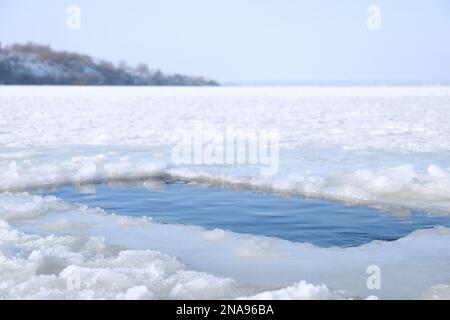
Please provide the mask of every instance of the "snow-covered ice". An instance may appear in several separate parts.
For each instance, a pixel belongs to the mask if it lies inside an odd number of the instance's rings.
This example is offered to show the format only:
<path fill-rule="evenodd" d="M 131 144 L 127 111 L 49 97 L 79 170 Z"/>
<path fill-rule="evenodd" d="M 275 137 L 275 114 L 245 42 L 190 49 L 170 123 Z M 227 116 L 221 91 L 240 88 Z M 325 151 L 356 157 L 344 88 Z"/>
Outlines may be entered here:
<path fill-rule="evenodd" d="M 109 144 L 134 145 L 164 144 L 169 142 L 175 129 L 192 129 L 195 121 L 202 121 L 205 129 L 223 129 L 230 125 L 245 129 L 280 129 L 283 146 L 316 145 L 338 146 L 357 149 L 364 148 L 390 149 L 422 152 L 449 150 L 450 87 L 333 87 L 329 88 L 303 87 L 256 88 L 238 87 L 176 88 L 146 87 L 58 87 L 18 87 L 0 87 L 1 110 L 0 121 L 2 128 L 0 144 L 6 146 L 53 145 L 105 145 Z"/>
<path fill-rule="evenodd" d="M 264 237 L 238 234 L 222 230 L 207 230 L 192 226 L 161 225 L 150 220 L 115 216 L 100 210 L 66 203 L 53 197 L 32 196 L 33 190 L 71 184 L 88 190 L 99 181 L 160 178 L 306 196 L 380 208 L 392 214 L 407 214 L 411 209 L 442 215 L 450 215 L 450 87 L 260 88 L 5 87 L 0 88 L 0 298 L 106 298 L 129 299 L 190 298 L 234 298 L 329 299 L 378 297 L 383 298 L 448 298 L 450 281 L 450 232 L 444 227 L 417 231 L 404 238 L 390 242 L 376 242 L 355 248 L 322 248 Z M 206 130 L 224 130 L 229 126 L 251 130 L 277 129 L 281 133 L 280 170 L 276 176 L 262 177 L 252 166 L 176 166 L 170 160 L 174 129 L 191 130 L 199 121 Z M 383 272 L 383 290 L 373 291 L 366 288 L 366 267 L 372 264 L 379 265 Z M 67 277 L 80 272 L 81 290 L 70 290 L 67 286 Z"/>

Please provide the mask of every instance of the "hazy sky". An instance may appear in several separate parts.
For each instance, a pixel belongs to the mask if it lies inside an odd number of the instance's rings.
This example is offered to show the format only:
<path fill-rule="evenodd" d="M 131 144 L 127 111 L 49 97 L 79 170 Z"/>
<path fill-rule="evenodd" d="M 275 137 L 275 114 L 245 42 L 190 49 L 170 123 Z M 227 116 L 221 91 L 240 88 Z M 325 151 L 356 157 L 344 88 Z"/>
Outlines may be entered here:
<path fill-rule="evenodd" d="M 164 71 L 209 76 L 222 81 L 333 80 L 450 81 L 450 0 L 339 0 L 188 0 L 136 0 L 118 1 L 96 0 L 0 0 L 0 41 L 4 44 L 32 41 L 50 45 L 57 49 L 73 50 L 113 61 L 126 60 L 132 65 L 143 61 L 153 68 L 159 68 Z M 66 9 L 69 4 L 77 4 L 81 9 L 81 30 L 69 30 L 66 25 L 67 16 Z M 372 30 L 367 27 L 367 8 L 374 3 L 381 9 L 381 30 Z"/>

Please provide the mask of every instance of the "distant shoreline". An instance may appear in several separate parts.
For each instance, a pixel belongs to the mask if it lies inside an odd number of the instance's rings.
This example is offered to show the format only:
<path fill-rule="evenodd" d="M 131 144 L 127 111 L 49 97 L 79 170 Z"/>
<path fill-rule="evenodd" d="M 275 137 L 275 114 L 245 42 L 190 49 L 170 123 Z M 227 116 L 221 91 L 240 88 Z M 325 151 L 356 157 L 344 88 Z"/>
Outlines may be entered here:
<path fill-rule="evenodd" d="M 379 81 L 373 80 L 375 81 L 357 81 L 353 82 L 345 81 L 332 81 L 328 82 L 316 81 L 267 81 L 225 81 L 221 83 L 221 86 L 225 86 L 240 87 L 240 86 L 247 87 L 249 86 L 254 87 L 417 87 L 450 86 L 450 81 L 437 82 L 409 81 Z"/>
<path fill-rule="evenodd" d="M 6 83 L 0 83 L 0 87 L 11 87 L 15 86 L 20 87 L 31 87 L 35 86 L 48 87 L 116 87 L 139 88 L 145 87 L 152 88 L 157 88 L 164 87 L 168 88 L 172 87 L 187 88 L 209 87 L 214 88 L 353 88 L 388 88 L 415 87 L 419 88 L 450 87 L 450 83 L 446 84 L 439 83 L 437 84 L 324 84 L 320 85 L 316 84 L 290 84 L 286 85 L 274 84 L 231 84 L 207 85 L 133 85 L 111 84 L 88 84 L 90 85 L 82 84 L 26 84 L 20 83 L 16 84 Z"/>
<path fill-rule="evenodd" d="M 134 67 L 129 66 L 123 61 L 115 64 L 105 60 L 95 59 L 88 55 L 64 51 L 56 51 L 47 46 L 29 43 L 27 44 L 16 44 L 0 49 L 0 84 L 11 85 L 51 85 L 120 86 L 219 86 L 218 81 L 200 76 L 190 76 L 179 74 L 166 74 L 157 69 L 150 69 L 146 64 L 141 63 Z"/>

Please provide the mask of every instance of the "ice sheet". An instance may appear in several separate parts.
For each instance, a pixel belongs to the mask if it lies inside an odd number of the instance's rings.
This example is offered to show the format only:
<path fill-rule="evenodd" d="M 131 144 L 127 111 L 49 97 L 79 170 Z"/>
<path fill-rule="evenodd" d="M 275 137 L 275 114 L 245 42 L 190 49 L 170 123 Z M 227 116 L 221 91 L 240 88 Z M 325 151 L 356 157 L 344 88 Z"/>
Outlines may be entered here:
<path fill-rule="evenodd" d="M 273 192 L 336 200 L 352 204 L 376 206 L 394 214 L 405 214 L 414 208 L 437 214 L 450 214 L 450 87 L 268 88 L 146 88 L 66 87 L 1 87 L 0 92 L 0 256 L 0 298 L 225 298 L 374 298 L 448 298 L 450 279 L 449 230 L 438 226 L 434 230 L 418 231 L 394 242 L 376 242 L 357 248 L 320 248 L 307 244 L 296 244 L 274 238 L 244 235 L 221 230 L 206 230 L 192 226 L 160 225 L 148 220 L 118 217 L 99 210 L 75 206 L 50 197 L 44 198 L 30 195 L 37 188 L 51 188 L 70 183 L 88 191 L 98 180 L 117 181 L 156 178 Z M 279 129 L 281 139 L 280 170 L 275 176 L 261 177 L 254 166 L 175 166 L 170 159 L 175 130 L 191 130 L 199 122 L 205 130 L 224 131 L 228 126 L 249 130 Z M 382 272 L 382 290 L 367 290 L 367 270 L 369 265 L 378 265 Z M 79 270 L 81 275 L 81 290 L 67 289 L 67 278 Z"/>
<path fill-rule="evenodd" d="M 0 124 L 2 128 L 0 136 L 0 145 L 9 146 L 52 145 L 156 145 L 166 144 L 173 139 L 173 131 L 181 129 L 191 130 L 200 121 L 206 130 L 223 130 L 230 126 L 251 130 L 262 130 L 279 129 L 283 146 L 292 147 L 306 145 L 340 146 L 353 149 L 370 148 L 416 151 L 420 152 L 450 150 L 450 87 L 286 87 L 262 88 L 254 87 L 183 88 L 121 87 L 25 87 L 2 86 L 0 90 Z"/>

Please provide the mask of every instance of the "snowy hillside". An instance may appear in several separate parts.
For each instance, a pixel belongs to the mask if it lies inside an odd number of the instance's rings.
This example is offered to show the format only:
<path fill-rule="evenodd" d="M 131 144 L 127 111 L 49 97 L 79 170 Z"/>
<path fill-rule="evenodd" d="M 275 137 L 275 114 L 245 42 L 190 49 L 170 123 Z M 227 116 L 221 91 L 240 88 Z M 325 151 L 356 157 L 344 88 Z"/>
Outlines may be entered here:
<path fill-rule="evenodd" d="M 200 77 L 194 77 L 176 74 L 172 75 L 163 74 L 160 70 L 151 70 L 143 63 L 134 68 L 128 66 L 122 62 L 117 66 L 107 61 L 93 59 L 89 56 L 76 53 L 61 51 L 55 51 L 47 46 L 32 44 L 25 45 L 14 45 L 0 49 L 0 84 L 28 84 L 73 85 L 163 85 L 186 86 L 218 85 L 216 81 Z"/>

